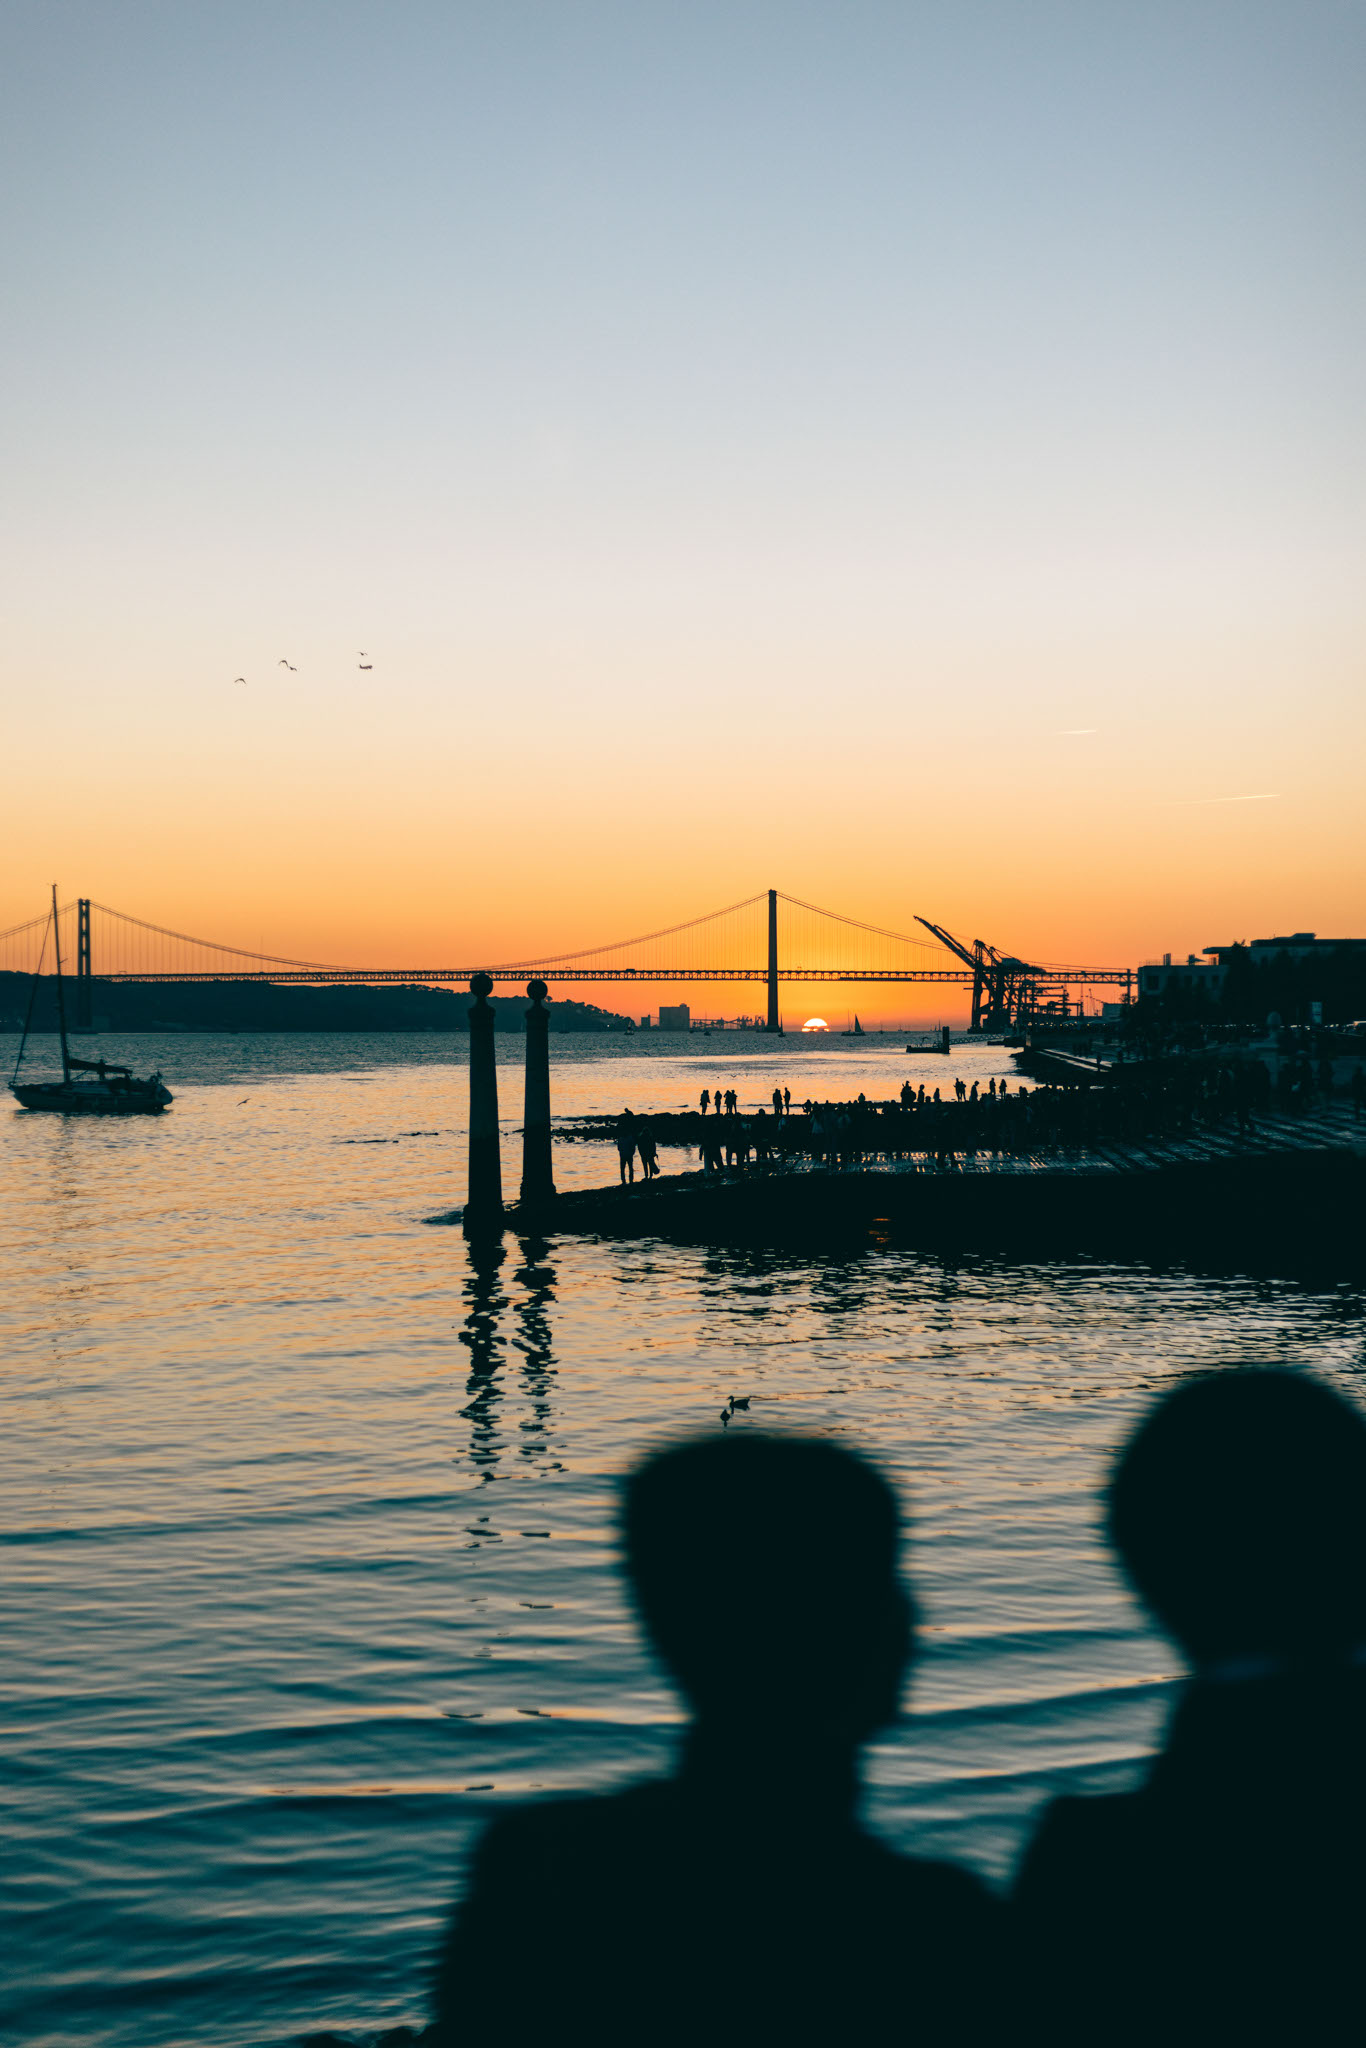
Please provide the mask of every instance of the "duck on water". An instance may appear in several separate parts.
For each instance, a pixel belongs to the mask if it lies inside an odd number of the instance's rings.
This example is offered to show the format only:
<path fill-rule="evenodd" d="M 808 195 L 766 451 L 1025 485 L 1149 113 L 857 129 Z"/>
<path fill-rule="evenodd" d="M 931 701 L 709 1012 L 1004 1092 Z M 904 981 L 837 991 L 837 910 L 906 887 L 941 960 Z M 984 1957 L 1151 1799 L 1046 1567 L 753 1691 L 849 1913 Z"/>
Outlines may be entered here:
<path fill-rule="evenodd" d="M 55 950 L 57 1008 L 62 1064 L 62 1081 L 20 1083 L 18 1078 L 30 1029 L 46 947 L 46 932 L 33 982 L 10 1091 L 24 1108 L 100 1115 L 159 1114 L 173 1099 L 158 1073 L 146 1079 L 135 1078 L 129 1067 L 101 1060 L 90 1062 L 69 1054 L 57 908 L 57 891 L 54 883 L 50 924 Z"/>

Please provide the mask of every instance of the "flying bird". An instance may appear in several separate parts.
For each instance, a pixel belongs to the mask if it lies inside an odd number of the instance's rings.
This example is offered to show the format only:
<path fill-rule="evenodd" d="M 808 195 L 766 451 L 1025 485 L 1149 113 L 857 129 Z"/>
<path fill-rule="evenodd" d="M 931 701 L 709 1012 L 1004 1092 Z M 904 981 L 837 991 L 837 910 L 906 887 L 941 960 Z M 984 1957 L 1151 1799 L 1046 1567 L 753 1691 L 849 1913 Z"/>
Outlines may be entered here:
<path fill-rule="evenodd" d="M 373 667 L 373 663 L 367 662 L 362 662 L 357 665 L 362 670 L 371 670 Z"/>
<path fill-rule="evenodd" d="M 242 677 L 234 678 L 234 684 L 240 683 L 246 685 L 246 678 Z"/>
<path fill-rule="evenodd" d="M 295 665 L 288 663 L 287 659 L 282 658 L 277 665 L 284 665 L 291 673 L 297 672 Z"/>

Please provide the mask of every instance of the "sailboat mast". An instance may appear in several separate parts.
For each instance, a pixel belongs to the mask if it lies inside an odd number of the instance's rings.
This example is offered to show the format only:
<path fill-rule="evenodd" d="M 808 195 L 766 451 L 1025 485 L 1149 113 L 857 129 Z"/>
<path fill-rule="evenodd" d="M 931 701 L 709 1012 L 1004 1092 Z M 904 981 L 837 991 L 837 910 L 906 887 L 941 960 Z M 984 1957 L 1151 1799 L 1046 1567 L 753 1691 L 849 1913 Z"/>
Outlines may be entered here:
<path fill-rule="evenodd" d="M 70 1083 L 70 1070 L 64 997 L 57 897 L 57 884 L 52 884 L 52 913 L 56 971 L 56 986 L 58 1015 L 64 1082 Z"/>
<path fill-rule="evenodd" d="M 45 927 L 37 964 L 32 975 L 29 997 L 13 1073 L 11 1077 L 11 1088 L 17 1080 L 24 1056 L 28 1037 L 30 1033 L 40 982 L 47 941 L 47 927 Z"/>

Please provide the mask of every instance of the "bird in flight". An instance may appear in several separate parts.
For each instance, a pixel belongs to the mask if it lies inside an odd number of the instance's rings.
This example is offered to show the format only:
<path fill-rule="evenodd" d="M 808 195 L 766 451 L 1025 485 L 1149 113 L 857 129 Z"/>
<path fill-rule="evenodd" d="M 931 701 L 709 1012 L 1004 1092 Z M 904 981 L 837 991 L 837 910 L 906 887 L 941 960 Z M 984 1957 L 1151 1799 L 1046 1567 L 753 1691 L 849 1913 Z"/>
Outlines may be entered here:
<path fill-rule="evenodd" d="M 373 667 L 373 663 L 369 662 L 362 662 L 357 665 L 362 670 L 371 670 Z"/>
<path fill-rule="evenodd" d="M 281 658 L 278 664 L 284 666 L 292 673 L 297 672 L 295 665 L 288 663 L 287 659 Z"/>
<path fill-rule="evenodd" d="M 246 678 L 242 677 L 234 678 L 234 683 L 246 684 Z"/>

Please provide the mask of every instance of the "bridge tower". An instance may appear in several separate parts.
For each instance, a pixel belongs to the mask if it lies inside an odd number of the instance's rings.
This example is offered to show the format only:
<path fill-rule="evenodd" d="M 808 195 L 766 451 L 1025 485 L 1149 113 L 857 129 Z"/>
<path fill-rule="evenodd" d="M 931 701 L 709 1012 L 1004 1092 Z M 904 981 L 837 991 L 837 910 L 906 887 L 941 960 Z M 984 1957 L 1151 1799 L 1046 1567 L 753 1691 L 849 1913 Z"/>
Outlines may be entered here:
<path fill-rule="evenodd" d="M 91 899 L 78 899 L 76 982 L 76 1024 L 79 1029 L 90 1030 L 92 1023 L 91 914 Z"/>
<path fill-rule="evenodd" d="M 771 1033 L 781 1033 L 782 1028 L 779 1008 L 778 985 L 778 891 L 769 888 L 768 895 L 767 957 L 767 1019 L 765 1029 Z"/>

